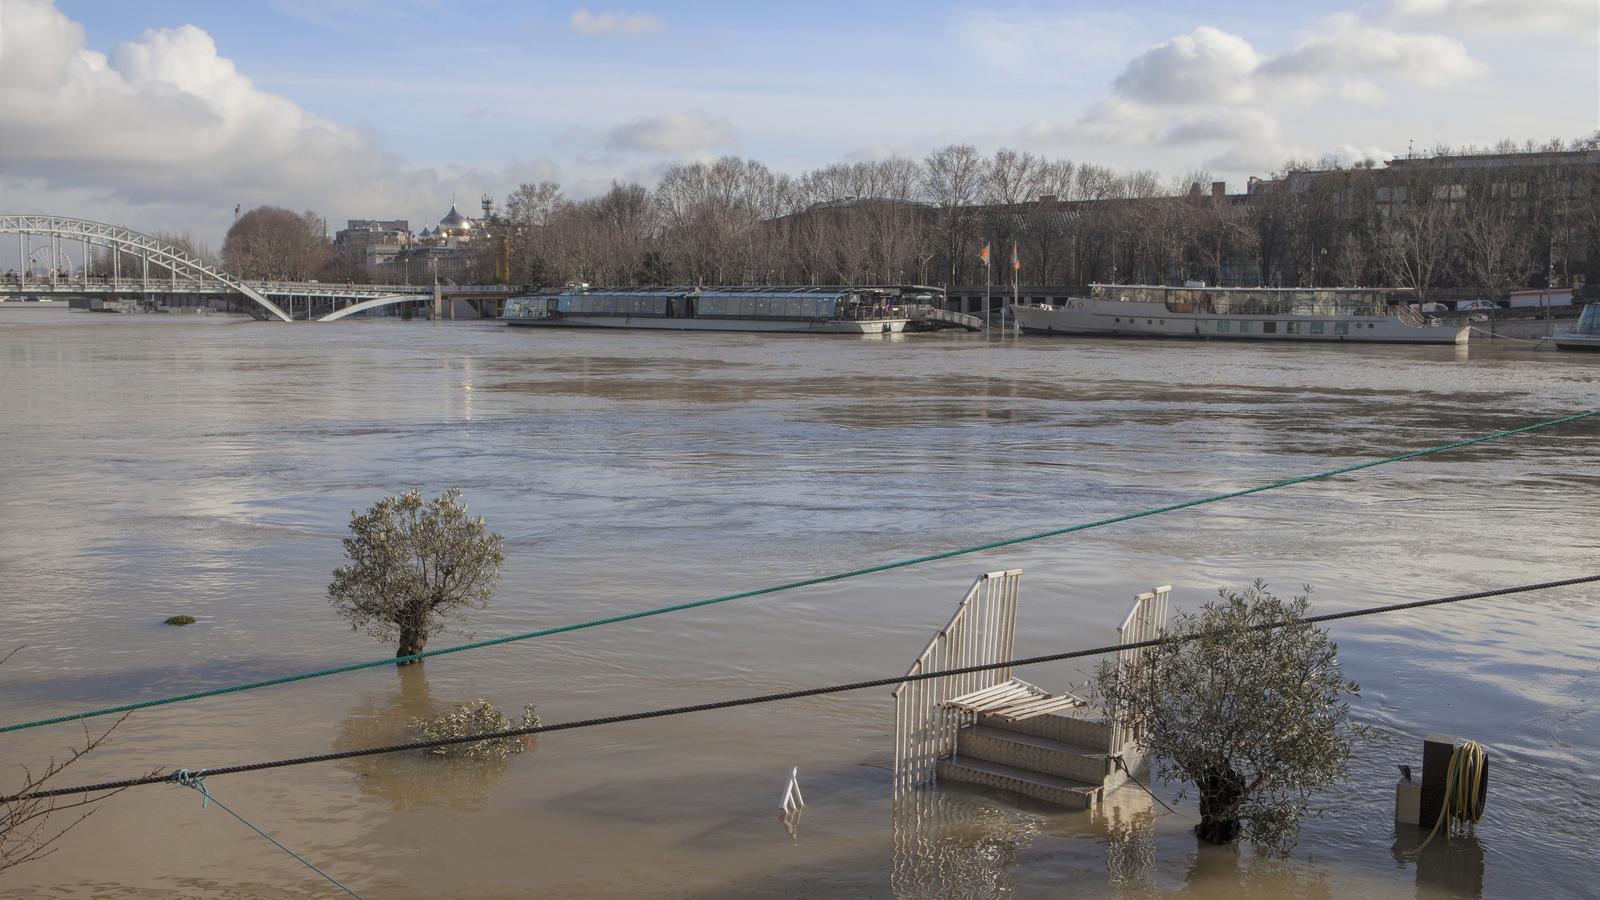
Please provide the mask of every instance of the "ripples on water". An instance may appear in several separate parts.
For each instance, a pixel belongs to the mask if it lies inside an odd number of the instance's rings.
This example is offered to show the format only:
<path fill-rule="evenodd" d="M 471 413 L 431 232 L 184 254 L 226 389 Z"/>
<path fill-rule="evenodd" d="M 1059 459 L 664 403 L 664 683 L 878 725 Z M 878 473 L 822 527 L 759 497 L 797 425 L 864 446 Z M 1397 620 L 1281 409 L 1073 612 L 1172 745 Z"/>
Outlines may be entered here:
<path fill-rule="evenodd" d="M 494 605 L 472 623 L 479 637 L 522 631 L 964 545 L 1255 484 L 1594 406 L 1600 390 L 1596 359 L 1493 348 L 1296 348 L 934 336 L 871 340 L 517 331 L 488 324 L 367 323 L 290 325 L 0 312 L 0 560 L 8 643 L 28 645 L 0 671 L 0 720 L 9 721 L 385 655 L 389 649 L 347 629 L 322 599 L 349 513 L 396 489 L 458 487 L 508 540 L 508 566 Z M 1129 790 L 1094 817 L 953 788 L 910 810 L 889 803 L 890 705 L 884 691 L 558 734 L 498 766 L 460 770 L 439 759 L 380 758 L 215 780 L 218 796 L 370 896 L 1306 896 L 1583 896 L 1589 889 L 1599 811 L 1596 590 L 1591 587 L 1336 624 L 1345 669 L 1365 687 L 1356 713 L 1375 733 L 1288 863 L 1193 844 L 1191 803 L 1170 816 Z M 484 695 L 506 710 L 534 701 L 547 722 L 894 673 L 904 668 L 979 571 L 1024 567 L 1019 653 L 1105 643 L 1135 591 L 1166 582 L 1186 607 L 1259 576 L 1285 591 L 1309 582 L 1323 611 L 1592 572 L 1600 561 L 1596 424 L 1588 422 L 1419 461 L 970 558 L 432 661 L 420 680 L 378 670 L 138 713 L 76 774 L 88 778 L 324 751 L 399 738 L 411 717 Z M 46 861 L 0 877 L 0 897 L 318 896 L 322 888 L 292 862 L 182 791 L 148 787 L 110 802 Z M 1488 815 L 1476 837 L 1402 865 L 1392 851 L 1421 839 L 1390 824 L 1394 762 L 1420 763 L 1420 737 L 1437 731 L 1478 738 L 1496 754 Z M 798 764 L 809 805 L 792 842 L 772 813 L 789 766 Z M 71 727 L 4 736 L 7 760 L 42 759 L 73 740 Z M 1032 674 L 1046 685 L 1080 678 L 1083 668 L 1059 665 Z M 158 624 L 177 611 L 201 620 L 181 630 Z"/>

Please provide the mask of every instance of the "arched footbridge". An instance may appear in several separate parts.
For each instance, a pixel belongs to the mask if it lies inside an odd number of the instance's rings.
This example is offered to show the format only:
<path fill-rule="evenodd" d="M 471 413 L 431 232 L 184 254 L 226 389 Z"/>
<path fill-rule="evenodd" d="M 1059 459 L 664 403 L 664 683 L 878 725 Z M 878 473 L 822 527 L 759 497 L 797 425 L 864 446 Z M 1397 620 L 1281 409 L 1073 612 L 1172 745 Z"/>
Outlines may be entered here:
<path fill-rule="evenodd" d="M 435 287 L 404 284 L 346 284 L 249 280 L 240 279 L 157 238 L 121 226 L 61 216 L 0 214 L 0 233 L 17 235 L 20 260 L 36 258 L 31 242 L 36 236 L 49 241 L 48 275 L 42 278 L 23 272 L 0 280 L 0 295 L 63 295 L 108 297 L 170 295 L 241 296 L 249 300 L 258 317 L 288 322 L 297 318 L 333 321 L 358 313 L 395 304 L 433 300 Z M 489 301 L 505 298 L 516 289 L 506 285 L 447 285 L 440 288 L 442 294 L 454 298 Z M 104 271 L 91 275 L 89 246 L 113 250 L 108 264 L 99 264 Z M 137 271 L 122 272 L 124 255 L 132 257 Z M 76 244 L 79 254 L 70 252 Z"/>

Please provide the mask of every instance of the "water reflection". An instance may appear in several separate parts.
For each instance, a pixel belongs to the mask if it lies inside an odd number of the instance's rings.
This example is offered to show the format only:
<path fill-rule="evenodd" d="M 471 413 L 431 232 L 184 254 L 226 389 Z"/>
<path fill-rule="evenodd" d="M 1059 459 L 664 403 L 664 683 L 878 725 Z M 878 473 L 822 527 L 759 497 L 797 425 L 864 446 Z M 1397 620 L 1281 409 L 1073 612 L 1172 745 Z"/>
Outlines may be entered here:
<path fill-rule="evenodd" d="M 1418 853 L 1411 855 L 1427 838 L 1429 830 L 1407 825 L 1397 825 L 1392 854 L 1399 864 L 1413 866 L 1417 900 L 1432 900 L 1439 897 L 1462 898 L 1480 898 L 1483 894 L 1485 859 L 1484 849 L 1475 835 L 1448 837 L 1441 834 Z"/>
<path fill-rule="evenodd" d="M 1184 878 L 1188 896 L 1214 898 L 1258 898 L 1262 900 L 1278 900 L 1282 898 L 1299 898 L 1303 900 L 1332 900 L 1336 893 L 1326 871 L 1306 867 L 1303 863 L 1259 855 L 1241 845 L 1217 846 L 1198 842 Z"/>
<path fill-rule="evenodd" d="M 896 898 L 979 898 L 1009 896 L 1016 894 L 1009 870 L 1016 861 L 1019 848 L 1025 847 L 1040 833 L 1042 821 L 974 796 L 932 788 L 912 790 L 896 798 L 893 808 L 893 861 L 890 881 Z"/>
<path fill-rule="evenodd" d="M 1130 789 L 1110 792 L 1093 813 L 1093 823 L 1104 829 L 1105 835 L 1107 881 L 1114 897 L 1146 897 L 1157 894 L 1155 875 L 1156 851 L 1154 828 L 1156 815 L 1150 795 Z"/>
<path fill-rule="evenodd" d="M 356 775 L 361 792 L 385 802 L 391 811 L 437 808 L 477 810 L 485 806 L 495 785 L 505 773 L 511 757 L 444 756 L 422 752 L 405 752 L 353 758 L 341 764 Z M 398 687 L 394 692 L 368 695 L 340 722 L 333 746 L 335 751 L 388 744 L 416 738 L 410 727 L 415 719 L 440 714 L 454 704 L 433 698 L 424 665 L 396 668 Z M 532 735 L 523 738 L 531 750 Z"/>

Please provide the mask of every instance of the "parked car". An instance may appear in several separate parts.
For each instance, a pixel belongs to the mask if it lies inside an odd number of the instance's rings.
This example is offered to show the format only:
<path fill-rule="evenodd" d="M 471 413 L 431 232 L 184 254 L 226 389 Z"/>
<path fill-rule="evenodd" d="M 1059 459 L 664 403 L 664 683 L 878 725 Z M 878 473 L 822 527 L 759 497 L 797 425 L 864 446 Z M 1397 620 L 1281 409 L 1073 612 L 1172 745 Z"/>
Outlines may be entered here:
<path fill-rule="evenodd" d="M 1487 300 L 1470 300 L 1458 302 L 1457 310 L 1472 311 L 1478 310 L 1491 311 L 1496 310 L 1500 307 L 1495 303 Z"/>
<path fill-rule="evenodd" d="M 1434 314 L 1451 312 L 1450 308 L 1447 304 L 1439 302 L 1425 302 L 1420 305 L 1419 311 L 1425 314 Z"/>

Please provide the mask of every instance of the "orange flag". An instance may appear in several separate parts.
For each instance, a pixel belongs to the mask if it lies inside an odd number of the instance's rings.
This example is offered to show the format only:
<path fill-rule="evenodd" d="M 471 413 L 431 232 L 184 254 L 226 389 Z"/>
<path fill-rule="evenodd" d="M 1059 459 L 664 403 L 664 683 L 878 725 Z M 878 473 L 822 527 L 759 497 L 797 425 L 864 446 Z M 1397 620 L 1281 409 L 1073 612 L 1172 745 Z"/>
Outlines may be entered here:
<path fill-rule="evenodd" d="M 1014 270 L 1020 270 L 1020 263 L 1017 251 L 1017 245 L 1015 241 L 1013 243 L 1013 251 L 1011 261 L 1011 268 Z"/>
<path fill-rule="evenodd" d="M 979 254 L 981 260 L 985 266 L 990 265 L 990 246 L 987 242 L 981 250 Z"/>

